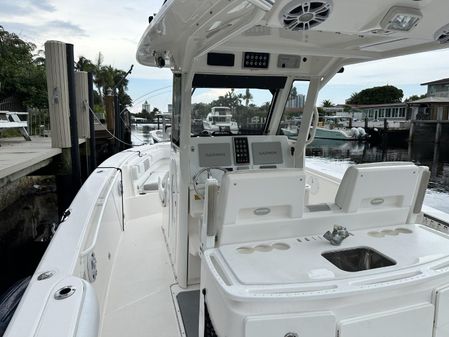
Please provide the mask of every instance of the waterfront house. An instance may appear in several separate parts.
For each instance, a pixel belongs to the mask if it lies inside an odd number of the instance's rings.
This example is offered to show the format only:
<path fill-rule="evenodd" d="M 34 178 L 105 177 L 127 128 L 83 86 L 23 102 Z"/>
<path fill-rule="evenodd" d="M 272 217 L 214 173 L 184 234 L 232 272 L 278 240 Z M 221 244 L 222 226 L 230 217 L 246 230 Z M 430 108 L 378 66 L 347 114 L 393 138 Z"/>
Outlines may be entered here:
<path fill-rule="evenodd" d="M 448 98 L 449 96 L 449 78 L 444 78 L 446 79 L 442 79 L 430 82 L 423 83 L 420 85 L 427 85 L 428 87 L 426 96 L 429 97 L 444 97 Z"/>
<path fill-rule="evenodd" d="M 382 120 L 386 118 L 387 120 L 400 121 L 405 121 L 407 118 L 407 103 L 391 103 L 389 104 L 382 104 L 366 105 L 362 105 L 352 106 L 353 109 L 356 109 L 362 112 L 362 118 L 372 121 Z"/>
<path fill-rule="evenodd" d="M 420 85 L 428 85 L 427 93 L 425 98 L 409 102 L 411 124 L 409 140 L 432 139 L 437 143 L 443 140 L 442 137 L 447 134 L 449 123 L 449 78 L 423 83 Z"/>

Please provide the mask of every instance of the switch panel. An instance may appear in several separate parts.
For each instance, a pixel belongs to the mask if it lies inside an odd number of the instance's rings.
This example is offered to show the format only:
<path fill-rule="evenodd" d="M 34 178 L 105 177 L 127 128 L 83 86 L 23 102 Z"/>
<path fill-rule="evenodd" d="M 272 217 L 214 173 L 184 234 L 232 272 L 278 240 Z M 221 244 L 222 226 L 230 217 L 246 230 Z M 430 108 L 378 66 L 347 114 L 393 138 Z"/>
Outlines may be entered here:
<path fill-rule="evenodd" d="M 248 140 L 246 137 L 235 137 L 233 138 L 234 142 L 234 146 L 235 160 L 236 164 L 246 164 L 250 163 Z"/>
<path fill-rule="evenodd" d="M 267 69 L 269 66 L 269 53 L 261 53 L 249 52 L 245 52 L 243 58 L 243 67 L 246 68 L 258 68 Z"/>

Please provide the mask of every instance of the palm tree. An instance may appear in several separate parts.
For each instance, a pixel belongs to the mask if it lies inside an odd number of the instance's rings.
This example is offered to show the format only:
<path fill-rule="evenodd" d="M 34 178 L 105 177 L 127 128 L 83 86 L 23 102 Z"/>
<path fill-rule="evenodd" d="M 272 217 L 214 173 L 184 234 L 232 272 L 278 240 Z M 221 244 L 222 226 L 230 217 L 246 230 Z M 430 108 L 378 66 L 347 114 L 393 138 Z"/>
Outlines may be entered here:
<path fill-rule="evenodd" d="M 327 99 L 322 102 L 322 107 L 332 107 L 335 105 L 329 100 Z"/>
<path fill-rule="evenodd" d="M 253 96 L 250 92 L 249 88 L 247 88 L 245 92 L 245 95 L 242 96 L 242 99 L 245 100 L 245 106 L 248 107 L 249 103 L 253 98 Z"/>
<path fill-rule="evenodd" d="M 94 64 L 88 59 L 83 56 L 80 56 L 78 60 L 75 64 L 75 69 L 79 71 L 85 71 L 95 73 L 96 68 Z"/>

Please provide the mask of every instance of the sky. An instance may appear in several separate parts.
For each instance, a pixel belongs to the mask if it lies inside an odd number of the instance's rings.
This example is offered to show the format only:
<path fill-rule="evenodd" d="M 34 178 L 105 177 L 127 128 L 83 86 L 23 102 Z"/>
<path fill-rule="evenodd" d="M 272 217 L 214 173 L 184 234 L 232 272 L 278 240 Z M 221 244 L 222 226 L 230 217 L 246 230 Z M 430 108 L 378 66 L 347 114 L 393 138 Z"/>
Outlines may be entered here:
<path fill-rule="evenodd" d="M 171 72 L 167 69 L 160 69 L 145 67 L 137 63 L 135 56 L 138 42 L 148 24 L 148 16 L 158 12 L 163 0 L 135 0 L 131 1 L 105 0 L 79 0 L 75 1 L 61 0 L 0 0 L 0 23 L 6 30 L 18 34 L 22 39 L 35 43 L 38 49 L 43 49 L 46 40 L 57 40 L 74 44 L 75 58 L 82 56 L 95 61 L 100 51 L 104 57 L 104 63 L 126 71 L 134 63 L 134 69 L 129 78 L 128 92 L 134 100 L 132 111 L 140 111 L 142 103 L 146 100 L 154 107 L 167 112 L 167 104 L 171 102 Z M 449 51 L 435 51 L 345 67 L 345 73 L 337 74 L 321 92 L 317 102 L 319 106 L 324 99 L 330 99 L 334 104 L 342 103 L 354 93 L 366 88 L 388 84 L 396 86 L 404 91 L 404 98 L 425 93 L 426 89 L 421 83 L 449 77 Z M 264 102 L 254 102 L 259 104 Z"/>

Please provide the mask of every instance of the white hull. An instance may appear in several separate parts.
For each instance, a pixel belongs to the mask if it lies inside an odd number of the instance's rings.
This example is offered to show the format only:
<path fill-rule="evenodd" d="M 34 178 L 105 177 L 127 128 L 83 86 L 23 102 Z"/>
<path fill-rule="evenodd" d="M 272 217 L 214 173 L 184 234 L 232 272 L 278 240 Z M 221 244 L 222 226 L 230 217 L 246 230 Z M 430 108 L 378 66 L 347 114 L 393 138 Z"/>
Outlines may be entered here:
<path fill-rule="evenodd" d="M 323 139 L 342 140 L 347 141 L 360 140 L 359 138 L 351 136 L 349 132 L 350 131 L 335 129 L 331 130 L 331 129 L 317 127 L 316 129 L 316 133 L 315 138 Z"/>
<path fill-rule="evenodd" d="M 203 126 L 204 130 L 210 133 L 214 132 L 227 131 L 231 132 L 233 134 L 238 134 L 239 129 L 236 123 L 231 124 L 229 123 L 212 124 L 206 121 L 203 121 Z"/>

